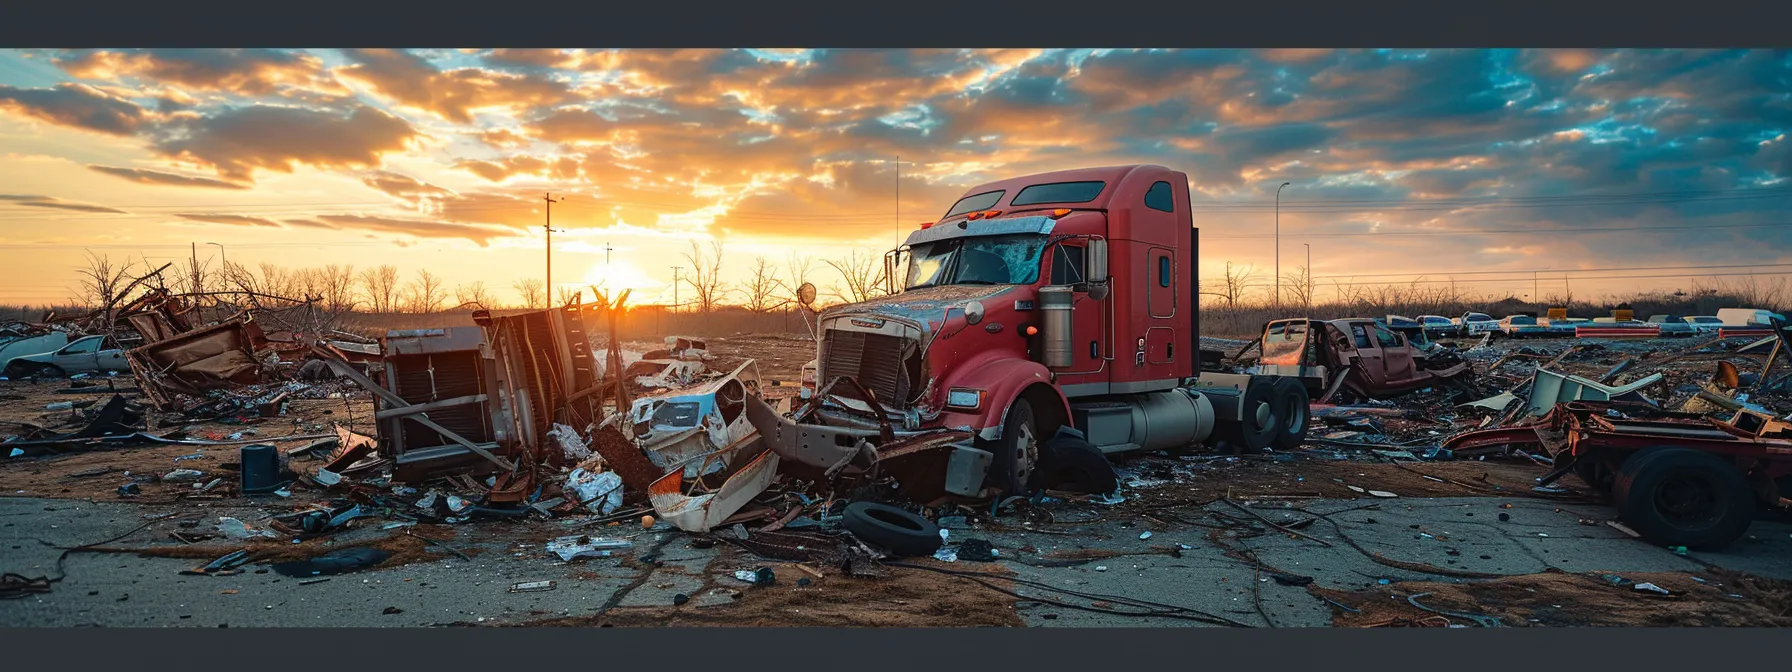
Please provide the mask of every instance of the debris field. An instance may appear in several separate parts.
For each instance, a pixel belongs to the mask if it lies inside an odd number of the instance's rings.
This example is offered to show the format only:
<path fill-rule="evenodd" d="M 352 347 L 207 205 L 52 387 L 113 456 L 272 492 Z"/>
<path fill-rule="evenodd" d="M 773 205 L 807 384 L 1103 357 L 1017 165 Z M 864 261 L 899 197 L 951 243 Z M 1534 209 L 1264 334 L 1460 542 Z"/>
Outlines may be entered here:
<path fill-rule="evenodd" d="M 1781 626 L 1792 624 L 1792 530 L 1776 500 L 1753 504 L 1740 532 L 1707 543 L 1657 544 L 1666 527 L 1621 511 L 1636 475 L 1624 464 L 1653 431 L 1695 432 L 1708 454 L 1750 463 L 1753 484 L 1792 474 L 1791 382 L 1778 337 L 1488 339 L 1422 345 L 1433 376 L 1400 390 L 1341 382 L 1313 402 L 1304 445 L 1252 451 L 1226 443 L 1112 458 L 1112 479 L 1042 482 L 1025 494 L 955 496 L 843 445 L 838 456 L 792 455 L 765 436 L 791 426 L 834 388 L 804 378 L 817 343 L 805 333 L 632 339 L 605 324 L 627 295 L 541 311 L 475 313 L 476 326 L 356 335 L 304 304 L 286 311 L 196 302 L 147 285 L 137 300 L 105 312 L 0 328 L 0 341 L 103 335 L 92 371 L 34 364 L 9 368 L 0 386 L 1 625 L 233 626 L 1069 626 L 1378 627 Z M 1238 372 L 1274 365 L 1262 344 L 1203 339 Z M 927 455 L 928 445 L 884 442 L 880 455 Z"/>

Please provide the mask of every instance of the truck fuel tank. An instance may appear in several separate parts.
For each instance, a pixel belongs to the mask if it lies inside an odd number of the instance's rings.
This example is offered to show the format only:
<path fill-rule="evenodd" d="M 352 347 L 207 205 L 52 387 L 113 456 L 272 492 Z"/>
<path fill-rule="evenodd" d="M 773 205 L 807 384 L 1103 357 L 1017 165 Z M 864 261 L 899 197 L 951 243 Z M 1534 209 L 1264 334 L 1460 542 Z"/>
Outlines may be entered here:
<path fill-rule="evenodd" d="M 1179 388 L 1166 391 L 1072 403 L 1073 422 L 1078 429 L 1084 432 L 1090 442 L 1106 453 L 1178 448 L 1204 441 L 1213 433 L 1215 418 L 1213 406 L 1205 396 L 1194 390 Z"/>

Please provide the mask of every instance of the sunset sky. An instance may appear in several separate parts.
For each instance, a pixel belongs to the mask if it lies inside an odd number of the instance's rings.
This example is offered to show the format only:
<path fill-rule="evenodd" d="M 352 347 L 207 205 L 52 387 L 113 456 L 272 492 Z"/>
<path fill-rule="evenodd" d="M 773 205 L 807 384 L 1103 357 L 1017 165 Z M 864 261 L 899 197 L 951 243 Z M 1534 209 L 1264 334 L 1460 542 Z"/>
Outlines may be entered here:
<path fill-rule="evenodd" d="M 669 283 L 692 239 L 726 245 L 724 280 L 739 280 L 757 255 L 782 265 L 792 251 L 812 256 L 823 292 L 839 278 L 819 261 L 858 249 L 879 254 L 976 183 L 1029 172 L 1124 163 L 1159 163 L 1191 174 L 1203 281 L 1219 278 L 1227 261 L 1258 267 L 1262 284 L 1272 280 L 1275 189 L 1281 182 L 1282 270 L 1290 273 L 1311 252 L 1322 300 L 1335 284 L 1446 280 L 1499 296 L 1559 291 L 1567 279 L 1576 295 L 1691 287 L 1691 277 L 1738 273 L 1791 274 L 1792 55 L 1782 51 L 996 50 L 124 50 L 0 52 L 0 303 L 54 303 L 71 296 L 83 250 L 158 264 L 198 253 L 239 263 L 397 265 L 406 276 L 426 267 L 452 285 L 480 280 L 510 302 L 513 280 L 543 275 L 543 192 L 567 198 L 553 209 L 555 282 L 635 287 L 639 301 L 670 299 Z"/>

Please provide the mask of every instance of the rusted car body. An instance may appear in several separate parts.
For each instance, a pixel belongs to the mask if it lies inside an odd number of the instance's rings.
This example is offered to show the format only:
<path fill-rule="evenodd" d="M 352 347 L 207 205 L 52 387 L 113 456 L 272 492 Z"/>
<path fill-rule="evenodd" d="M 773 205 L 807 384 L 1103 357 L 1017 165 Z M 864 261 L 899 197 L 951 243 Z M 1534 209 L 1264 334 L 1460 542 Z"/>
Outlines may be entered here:
<path fill-rule="evenodd" d="M 1449 350 L 1433 350 L 1429 355 L 1413 345 L 1407 338 L 1368 318 L 1314 320 L 1297 318 L 1272 322 L 1266 326 L 1261 342 L 1262 354 L 1254 374 L 1299 377 L 1311 388 L 1323 387 L 1328 396 L 1340 386 L 1360 396 L 1379 398 L 1403 394 L 1464 376 L 1470 371 L 1469 365 Z"/>

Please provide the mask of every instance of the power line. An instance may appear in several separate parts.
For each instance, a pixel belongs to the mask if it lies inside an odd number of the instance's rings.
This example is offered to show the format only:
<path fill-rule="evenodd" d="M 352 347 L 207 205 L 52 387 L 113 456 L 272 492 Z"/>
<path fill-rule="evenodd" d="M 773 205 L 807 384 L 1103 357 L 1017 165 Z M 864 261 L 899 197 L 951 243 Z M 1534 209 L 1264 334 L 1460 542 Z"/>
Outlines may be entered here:
<path fill-rule="evenodd" d="M 1632 227 L 1580 227 L 1556 229 L 1469 229 L 1440 231 L 1332 232 L 1296 232 L 1290 237 L 1299 238 L 1339 238 L 1373 236 L 1446 236 L 1520 233 L 1557 235 L 1604 232 L 1620 232 L 1760 228 L 1783 227 L 1792 226 L 1787 223 L 1760 223 L 1756 224 L 1721 224 Z M 1256 239 L 1272 237 L 1268 234 L 1218 234 L 1209 236 L 1204 234 L 1203 239 Z"/>

